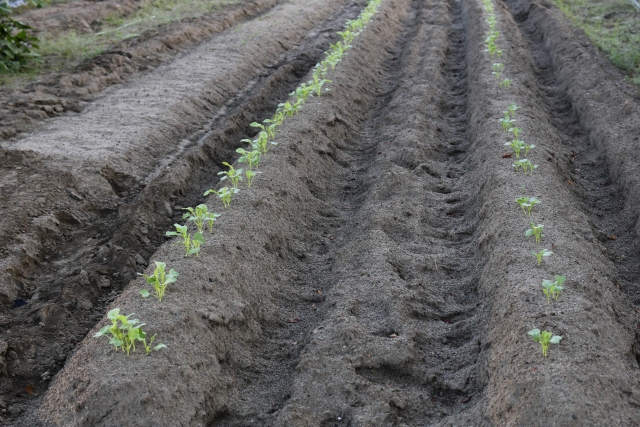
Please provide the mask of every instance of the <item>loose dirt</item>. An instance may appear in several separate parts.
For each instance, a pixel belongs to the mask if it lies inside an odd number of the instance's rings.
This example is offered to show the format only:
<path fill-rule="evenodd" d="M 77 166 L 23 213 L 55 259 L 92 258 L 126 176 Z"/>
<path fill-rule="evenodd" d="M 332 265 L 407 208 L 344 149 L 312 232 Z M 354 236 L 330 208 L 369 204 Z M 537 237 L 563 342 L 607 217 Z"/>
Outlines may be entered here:
<path fill-rule="evenodd" d="M 355 18 L 366 2 L 292 0 L 217 35 L 139 79 L 115 86 L 79 113 L 52 119 L 30 134 L 7 142 L 2 150 L 3 276 L 1 284 L 0 382 L 4 423 L 20 426 L 372 426 L 415 426 L 640 425 L 638 218 L 637 138 L 640 133 L 640 99 L 583 39 L 578 37 L 549 3 L 518 0 L 496 4 L 500 41 L 511 89 L 498 89 L 484 45 L 487 29 L 481 1 L 388 0 L 331 75 L 330 92 L 307 101 L 300 113 L 284 123 L 250 190 L 243 187 L 228 210 L 215 198 L 200 197 L 215 184 L 221 161 L 233 161 L 240 139 L 256 134 L 247 124 L 270 116 L 293 88 L 305 80 L 346 20 Z M 146 357 L 139 353 L 126 357 L 92 335 L 105 324 L 104 313 L 114 307 L 137 315 L 167 348 Z M 198 258 L 183 258 L 181 249 L 162 236 L 181 215 L 181 208 L 203 202 L 222 214 Z M 498 119 L 511 101 L 521 106 L 516 115 L 526 141 L 537 145 L 528 157 L 539 166 L 531 176 L 513 170 Z M 154 260 L 164 261 L 181 273 L 161 304 L 138 296 L 143 283 L 134 276 Z M 526 331 L 545 328 L 564 338 L 544 359 Z M 559 301 L 547 304 L 539 284 L 556 273 L 569 277 Z M 543 200 L 528 218 L 513 201 L 524 194 Z M 542 247 L 523 236 L 531 221 L 545 224 Z M 537 268 L 531 249 L 550 248 L 555 253 Z"/>

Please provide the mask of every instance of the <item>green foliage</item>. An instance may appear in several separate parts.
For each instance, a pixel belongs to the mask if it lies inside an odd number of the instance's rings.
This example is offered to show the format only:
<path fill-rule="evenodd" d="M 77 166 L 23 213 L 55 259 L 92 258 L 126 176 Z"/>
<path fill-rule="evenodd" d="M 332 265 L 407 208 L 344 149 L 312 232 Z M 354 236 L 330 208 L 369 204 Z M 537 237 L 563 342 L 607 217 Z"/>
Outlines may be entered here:
<path fill-rule="evenodd" d="M 260 172 L 255 172 L 251 170 L 247 170 L 246 173 L 247 183 L 247 187 L 251 187 L 251 185 L 256 174 L 262 173 Z"/>
<path fill-rule="evenodd" d="M 220 215 L 215 213 L 209 212 L 208 207 L 204 204 L 200 204 L 194 208 L 190 207 L 182 209 L 189 211 L 183 214 L 183 219 L 187 219 L 189 221 L 193 221 L 196 225 L 199 233 L 203 232 L 205 222 L 208 222 L 210 232 L 214 231 L 212 228 L 215 221 Z"/>
<path fill-rule="evenodd" d="M 640 85 L 640 21 L 638 11 L 624 1 L 606 2 L 595 0 L 553 0 L 553 3 L 569 17 L 577 27 L 581 28 L 586 34 L 610 59 L 617 67 L 626 72 L 628 79 L 636 84 Z"/>
<path fill-rule="evenodd" d="M 239 192 L 239 188 L 224 187 L 216 191 L 212 189 L 207 190 L 204 194 L 204 197 L 212 193 L 216 193 L 223 203 L 224 207 L 227 208 L 229 207 L 232 200 L 233 196 Z"/>
<path fill-rule="evenodd" d="M 113 345 L 117 350 L 121 349 L 129 355 L 131 350 L 136 351 L 136 342 L 142 342 L 148 355 L 153 350 L 158 350 L 167 346 L 161 343 L 157 345 L 152 349 L 151 346 L 156 336 L 151 337 L 149 344 L 147 341 L 147 334 L 141 329 L 145 324 L 136 319 L 129 319 L 133 314 L 126 316 L 120 314 L 120 308 L 115 308 L 108 312 L 108 318 L 112 323 L 102 328 L 94 337 L 111 336 L 109 343 Z"/>
<path fill-rule="evenodd" d="M 508 112 L 504 112 L 505 116 L 499 120 L 501 124 L 502 128 L 504 132 L 508 132 L 510 128 L 514 127 L 514 125 L 515 119 L 511 118 Z"/>
<path fill-rule="evenodd" d="M 168 285 L 177 281 L 178 273 L 172 268 L 167 274 L 165 271 L 167 265 L 163 262 L 155 261 L 156 268 L 151 276 L 143 275 L 147 283 L 152 285 L 155 291 L 155 295 L 161 302 L 164 295 L 165 290 Z M 144 289 L 139 292 L 146 299 L 150 294 L 149 290 Z"/>
<path fill-rule="evenodd" d="M 521 197 L 515 200 L 515 201 L 522 209 L 525 214 L 526 215 L 530 215 L 532 210 L 534 206 L 540 203 L 539 199 L 538 199 L 534 197 L 526 198 L 528 197 Z"/>
<path fill-rule="evenodd" d="M 238 162 L 247 164 L 249 169 L 257 168 L 261 159 L 261 153 L 256 149 L 250 150 L 246 150 L 243 148 L 239 148 L 235 150 L 242 155 L 239 159 L 238 157 Z"/>
<path fill-rule="evenodd" d="M 232 165 L 227 162 L 221 162 L 230 169 L 227 171 L 221 171 L 216 175 L 222 175 L 221 182 L 228 179 L 234 187 L 237 187 L 239 182 L 243 180 L 241 175 L 244 169 L 235 169 Z"/>
<path fill-rule="evenodd" d="M 6 0 L 0 0 L 0 74 L 4 74 L 15 73 L 28 65 L 30 61 L 36 60 L 40 56 L 33 50 L 38 48 L 39 39 L 30 33 L 33 28 L 10 17 L 11 9 Z M 29 3 L 40 7 L 44 4 L 39 0 L 30 0 Z"/>
<path fill-rule="evenodd" d="M 199 257 L 200 245 L 205 242 L 201 232 L 197 232 L 192 238 L 191 234 L 188 231 L 188 227 L 176 223 L 174 225 L 177 231 L 170 231 L 166 232 L 166 236 L 178 236 L 183 239 L 177 243 L 184 245 L 185 249 L 185 256 L 187 257 L 190 255 L 195 254 Z"/>
<path fill-rule="evenodd" d="M 540 330 L 536 328 L 528 332 L 534 341 L 538 342 L 541 344 L 543 356 L 547 358 L 547 351 L 550 344 L 558 344 L 562 340 L 562 336 L 556 336 L 546 330 L 541 332 Z"/>
<path fill-rule="evenodd" d="M 547 298 L 548 303 L 550 303 L 552 299 L 557 300 L 562 290 L 564 289 L 562 285 L 566 280 L 566 276 L 559 276 L 555 275 L 553 281 L 549 280 L 543 280 L 542 285 L 544 294 Z"/>
<path fill-rule="evenodd" d="M 510 79 L 506 78 L 499 83 L 499 87 L 502 88 L 510 88 L 511 86 L 512 81 Z"/>
<path fill-rule="evenodd" d="M 551 256 L 553 252 L 546 249 L 543 249 L 538 252 L 532 251 L 532 254 L 536 257 L 538 265 L 539 266 L 540 266 L 543 259 L 543 258 Z"/>
<path fill-rule="evenodd" d="M 527 237 L 534 236 L 535 238 L 536 243 L 540 243 L 540 240 L 543 236 L 542 232 L 543 228 L 543 224 L 539 224 L 535 225 L 534 223 L 530 223 L 530 228 L 525 232 L 525 236 Z"/>
<path fill-rule="evenodd" d="M 521 160 L 516 160 L 512 165 L 515 169 L 517 171 L 521 168 L 523 172 L 527 172 L 528 171 L 532 173 L 534 168 L 535 170 L 538 166 L 531 163 L 531 161 L 527 159 L 519 159 Z"/>
<path fill-rule="evenodd" d="M 519 135 L 522 133 L 522 129 L 518 127 L 513 127 L 508 130 L 508 131 L 514 134 L 515 138 L 515 139 L 519 139 Z"/>

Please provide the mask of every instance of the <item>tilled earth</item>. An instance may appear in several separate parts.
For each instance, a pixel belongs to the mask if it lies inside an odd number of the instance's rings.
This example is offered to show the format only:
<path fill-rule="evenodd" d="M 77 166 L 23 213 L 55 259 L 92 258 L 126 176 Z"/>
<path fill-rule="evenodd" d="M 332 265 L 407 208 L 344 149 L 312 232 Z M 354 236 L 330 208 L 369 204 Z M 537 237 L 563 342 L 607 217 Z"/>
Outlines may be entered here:
<path fill-rule="evenodd" d="M 202 193 L 216 185 L 222 161 L 234 161 L 241 139 L 255 135 L 249 123 L 269 117 L 296 86 L 305 81 L 346 20 L 357 17 L 365 0 L 262 1 L 244 15 L 156 68 L 105 89 L 78 113 L 63 113 L 3 142 L 1 171 L 0 382 L 2 423 L 19 426 L 616 426 L 640 426 L 640 256 L 638 238 L 640 96 L 547 1 L 512 0 L 496 3 L 500 45 L 511 89 L 498 89 L 484 45 L 488 29 L 480 0 L 386 0 L 343 61 L 330 74 L 330 92 L 308 100 L 299 114 L 285 121 L 250 190 L 243 187 L 228 210 Z M 105 323 L 105 311 L 116 307 L 141 319 L 167 348 L 151 354 L 122 355 L 92 335 Z M 181 220 L 182 208 L 204 202 L 221 215 L 198 258 L 188 258 L 163 234 Z M 525 140 L 537 146 L 528 156 L 539 167 L 530 175 L 513 171 L 498 120 L 512 101 L 521 107 L 515 115 Z M 181 273 L 161 303 L 139 298 L 142 281 L 135 276 L 156 259 Z M 513 201 L 524 194 L 541 199 L 530 220 L 545 225 L 542 246 L 523 237 L 530 221 Z M 564 337 L 544 359 L 526 332 L 536 327 Z M 539 284 L 555 274 L 568 276 L 561 299 L 548 305 Z M 555 253 L 538 268 L 530 251 L 544 247 Z"/>

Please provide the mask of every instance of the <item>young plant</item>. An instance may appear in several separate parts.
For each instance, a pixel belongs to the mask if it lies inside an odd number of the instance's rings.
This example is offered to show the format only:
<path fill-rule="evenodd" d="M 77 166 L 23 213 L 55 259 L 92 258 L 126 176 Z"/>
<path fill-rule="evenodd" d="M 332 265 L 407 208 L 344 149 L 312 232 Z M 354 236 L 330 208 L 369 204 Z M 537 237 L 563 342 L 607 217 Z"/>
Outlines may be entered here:
<path fill-rule="evenodd" d="M 514 124 L 515 120 L 508 115 L 508 112 L 503 118 L 499 119 L 501 125 L 504 132 L 508 132 L 510 128 L 514 127 Z"/>
<path fill-rule="evenodd" d="M 149 344 L 146 343 L 146 333 L 141 329 L 145 324 L 136 319 L 129 319 L 133 314 L 126 316 L 120 314 L 120 309 L 116 308 L 108 311 L 108 318 L 112 323 L 102 328 L 94 337 L 111 336 L 109 343 L 113 345 L 117 350 L 121 349 L 129 355 L 131 350 L 135 351 L 135 345 L 137 341 L 143 342 L 148 354 L 151 350 L 151 344 L 155 337 L 154 335 Z M 152 350 L 157 350 L 167 347 L 163 344 L 158 344 Z"/>
<path fill-rule="evenodd" d="M 519 135 L 521 134 L 522 130 L 521 128 L 517 127 L 513 127 L 508 130 L 508 131 L 514 134 L 515 138 L 515 139 L 519 139 Z"/>
<path fill-rule="evenodd" d="M 559 276 L 555 275 L 553 281 L 549 280 L 543 280 L 542 285 L 544 295 L 547 297 L 548 305 L 551 301 L 551 299 L 557 300 L 562 290 L 564 289 L 562 285 L 566 280 L 566 276 Z"/>
<path fill-rule="evenodd" d="M 193 237 L 191 241 L 191 247 L 188 252 L 187 256 L 190 255 L 196 254 L 197 257 L 199 257 L 199 253 L 201 248 L 201 244 L 205 243 L 204 242 L 204 239 L 202 233 L 198 232 Z"/>
<path fill-rule="evenodd" d="M 535 170 L 538 166 L 531 163 L 531 161 L 527 159 L 521 159 L 515 161 L 512 166 L 518 171 L 521 167 L 524 173 L 528 171 L 532 173 L 534 168 Z"/>
<path fill-rule="evenodd" d="M 185 256 L 188 256 L 191 245 L 191 236 L 188 232 L 188 227 L 176 223 L 174 225 L 177 231 L 167 231 L 165 236 L 178 236 L 182 237 L 182 241 L 177 243 L 184 245 L 185 249 Z"/>
<path fill-rule="evenodd" d="M 257 151 L 261 154 L 265 154 L 272 145 L 275 146 L 279 143 L 273 141 L 269 141 L 269 137 L 267 131 L 262 131 L 258 133 L 258 138 L 253 140 L 245 139 L 241 140 L 241 142 L 246 142 L 250 143 L 253 149 Z"/>
<path fill-rule="evenodd" d="M 233 196 L 239 192 L 238 188 L 223 187 L 217 191 L 212 189 L 207 190 L 204 194 L 205 197 L 212 193 L 216 193 L 222 201 L 225 208 L 229 207 L 232 200 Z"/>
<path fill-rule="evenodd" d="M 247 170 L 246 173 L 247 183 L 247 187 L 251 187 L 252 182 L 255 175 L 260 173 L 262 172 L 255 172 L 251 170 Z"/>
<path fill-rule="evenodd" d="M 543 259 L 543 258 L 551 256 L 553 252 L 546 249 L 543 249 L 538 252 L 532 251 L 532 254 L 536 257 L 538 264 L 538 266 L 540 266 Z"/>
<path fill-rule="evenodd" d="M 550 344 L 558 344 L 561 340 L 563 336 L 558 336 L 554 335 L 550 332 L 546 331 L 546 330 L 541 332 L 540 330 L 536 328 L 527 333 L 532 337 L 534 341 L 538 342 L 541 344 L 543 356 L 547 358 L 547 351 Z"/>
<path fill-rule="evenodd" d="M 526 148 L 525 144 L 520 140 L 513 140 L 510 142 L 505 143 L 505 146 L 508 146 L 512 148 L 515 154 L 517 159 L 519 159 L 521 151 Z"/>
<path fill-rule="evenodd" d="M 178 274 L 173 268 L 166 274 L 166 263 L 155 261 L 156 268 L 151 276 L 143 275 L 147 283 L 152 285 L 155 291 L 155 295 L 161 303 L 166 288 L 169 284 L 177 281 Z M 150 293 L 148 290 L 144 289 L 139 291 L 143 298 L 149 297 Z"/>
<path fill-rule="evenodd" d="M 522 209 L 525 214 L 526 215 L 530 215 L 532 210 L 535 205 L 540 203 L 539 199 L 538 199 L 534 197 L 526 198 L 528 197 L 521 197 L 515 200 L 515 201 Z"/>
<path fill-rule="evenodd" d="M 530 228 L 525 232 L 525 236 L 527 237 L 534 236 L 535 238 L 536 243 L 540 243 L 541 236 L 542 238 L 543 236 L 542 231 L 544 226 L 541 224 L 535 225 L 534 223 L 530 223 Z"/>
<path fill-rule="evenodd" d="M 263 131 L 267 132 L 268 138 L 269 139 L 273 139 L 275 136 L 277 125 L 270 119 L 265 119 L 262 124 L 256 122 L 252 122 L 249 126 L 259 128 Z"/>
<path fill-rule="evenodd" d="M 511 86 L 512 81 L 510 79 L 506 78 L 499 83 L 499 87 L 502 88 L 510 88 Z"/>
<path fill-rule="evenodd" d="M 230 169 L 227 171 L 221 171 L 216 175 L 222 175 L 220 180 L 223 181 L 228 179 L 234 187 L 237 187 L 239 181 L 242 181 L 242 175 L 243 169 L 236 170 L 232 165 L 227 162 L 221 162 Z"/>
<path fill-rule="evenodd" d="M 309 86 L 305 83 L 302 83 L 301 85 L 297 87 L 294 91 L 289 94 L 290 96 L 294 96 L 299 100 L 306 101 L 307 98 L 312 95 L 312 91 L 313 92 L 315 88 L 313 86 Z"/>
<path fill-rule="evenodd" d="M 502 63 L 493 63 L 492 68 L 492 74 L 498 79 L 500 79 L 502 72 L 503 74 L 504 68 L 504 64 Z"/>
<path fill-rule="evenodd" d="M 239 159 L 238 157 L 238 162 L 242 163 L 246 163 L 250 169 L 257 168 L 261 159 L 261 152 L 255 149 L 249 151 L 242 148 L 237 148 L 236 152 L 242 155 Z"/>
<path fill-rule="evenodd" d="M 195 222 L 198 232 L 202 233 L 205 221 L 209 221 L 210 229 L 212 229 L 213 221 L 220 215 L 213 213 L 209 212 L 207 206 L 204 204 L 200 204 L 194 208 L 190 207 L 182 209 L 189 211 L 182 215 L 184 219 Z"/>
<path fill-rule="evenodd" d="M 521 107 L 517 106 L 514 102 L 507 107 L 507 111 L 510 116 L 513 117 L 515 113 L 515 112 Z"/>
<path fill-rule="evenodd" d="M 331 80 L 324 79 L 320 79 L 320 77 L 318 74 L 314 73 L 312 76 L 313 80 L 308 82 L 315 92 L 316 92 L 317 96 L 321 96 L 322 88 L 324 84 L 332 82 Z M 328 87 L 324 90 L 329 91 Z"/>

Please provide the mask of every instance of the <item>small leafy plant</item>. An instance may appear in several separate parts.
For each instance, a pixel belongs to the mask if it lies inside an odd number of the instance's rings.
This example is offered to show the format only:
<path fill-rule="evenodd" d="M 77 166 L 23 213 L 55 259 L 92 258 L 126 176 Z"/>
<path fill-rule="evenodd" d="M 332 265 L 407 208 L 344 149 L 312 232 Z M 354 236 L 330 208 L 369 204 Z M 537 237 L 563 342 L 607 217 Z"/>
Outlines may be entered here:
<path fill-rule="evenodd" d="M 507 107 L 507 111 L 510 116 L 513 117 L 515 113 L 515 112 L 521 107 L 517 106 L 514 102 Z"/>
<path fill-rule="evenodd" d="M 208 207 L 204 204 L 200 204 L 194 208 L 190 207 L 182 209 L 189 211 L 183 214 L 183 219 L 195 222 L 199 233 L 203 232 L 204 225 L 206 220 L 208 223 L 210 232 L 214 231 L 213 230 L 213 224 L 216 219 L 221 215 L 214 213 L 208 211 Z"/>
<path fill-rule="evenodd" d="M 182 237 L 182 241 L 177 243 L 184 245 L 185 249 L 185 256 L 189 256 L 189 251 L 191 247 L 191 236 L 188 231 L 188 227 L 176 223 L 174 225 L 177 231 L 167 231 L 165 236 L 177 236 Z"/>
<path fill-rule="evenodd" d="M 251 187 L 252 182 L 256 174 L 262 173 L 260 172 L 255 172 L 251 170 L 247 170 L 246 173 L 247 183 L 247 187 Z"/>
<path fill-rule="evenodd" d="M 519 135 L 521 134 L 522 130 L 521 128 L 517 127 L 513 127 L 508 130 L 508 131 L 514 134 L 515 138 L 515 139 L 519 139 Z"/>
<path fill-rule="evenodd" d="M 547 351 L 550 344 L 558 344 L 562 340 L 562 336 L 557 336 L 552 334 L 552 332 L 544 331 L 541 332 L 540 330 L 536 328 L 527 333 L 532 337 L 534 341 L 538 342 L 541 344 L 543 356 L 547 358 Z"/>
<path fill-rule="evenodd" d="M 566 280 L 566 276 L 559 276 L 555 275 L 553 281 L 549 280 L 543 280 L 542 285 L 544 295 L 547 297 L 548 305 L 551 301 L 551 299 L 557 300 L 562 290 L 564 289 L 562 285 Z"/>
<path fill-rule="evenodd" d="M 543 258 L 551 256 L 553 252 L 546 249 L 543 249 L 538 252 L 532 251 L 532 254 L 536 257 L 538 265 L 539 266 L 540 266 L 543 259 Z"/>
<path fill-rule="evenodd" d="M 510 79 L 506 78 L 499 83 L 499 87 L 502 88 L 510 88 L 511 86 L 512 81 Z"/>
<path fill-rule="evenodd" d="M 543 228 L 543 224 L 539 224 L 535 225 L 534 223 L 530 223 L 530 228 L 525 232 L 525 236 L 527 237 L 534 236 L 535 238 L 536 243 L 540 243 L 540 240 L 543 236 L 542 232 Z"/>
<path fill-rule="evenodd" d="M 512 165 L 515 169 L 517 172 L 521 167 L 524 173 L 528 171 L 532 173 L 534 169 L 536 169 L 538 166 L 531 163 L 531 161 L 527 159 L 519 159 L 521 160 L 516 160 Z M 518 153 L 515 154 L 518 155 Z"/>
<path fill-rule="evenodd" d="M 525 149 L 525 145 L 523 141 L 519 140 L 513 140 L 510 142 L 505 143 L 505 146 L 508 146 L 512 148 L 514 152 L 517 159 L 519 159 L 522 150 Z"/>
<path fill-rule="evenodd" d="M 257 139 L 252 140 L 246 139 L 241 140 L 241 142 L 247 142 L 251 144 L 253 149 L 261 154 L 265 154 L 272 145 L 275 146 L 279 143 L 274 141 L 270 141 L 267 131 L 260 131 Z"/>
<path fill-rule="evenodd" d="M 498 79 L 500 79 L 501 76 L 504 71 L 504 67 L 505 68 L 503 63 L 493 63 L 492 68 L 492 74 Z"/>
<path fill-rule="evenodd" d="M 233 196 L 239 192 L 238 188 L 224 187 L 216 191 L 212 189 L 207 190 L 204 194 L 204 197 L 212 193 L 216 193 L 222 201 L 225 208 L 229 207 L 232 200 Z"/>
<path fill-rule="evenodd" d="M 256 149 L 249 151 L 239 147 L 236 151 L 242 155 L 237 161 L 241 163 L 246 163 L 250 169 L 257 168 L 261 159 L 261 155 L 260 151 L 256 150 Z"/>
<path fill-rule="evenodd" d="M 156 268 L 151 276 L 144 274 L 143 275 L 147 283 L 152 285 L 155 291 L 155 295 L 161 303 L 166 288 L 169 284 L 177 281 L 178 274 L 173 268 L 166 274 L 166 263 L 155 261 Z M 148 290 L 144 289 L 139 292 L 145 298 L 149 297 L 150 293 Z"/>
<path fill-rule="evenodd" d="M 539 199 L 538 199 L 534 197 L 526 198 L 528 197 L 521 197 L 515 200 L 515 201 L 522 209 L 525 214 L 526 215 L 530 215 L 532 210 L 534 206 L 540 203 Z"/>
<path fill-rule="evenodd" d="M 167 347 L 163 343 L 157 344 L 152 350 L 151 346 L 155 338 L 155 335 L 151 338 L 149 343 L 146 342 L 147 337 L 142 328 L 145 324 L 136 319 L 129 319 L 133 314 L 127 316 L 121 315 L 119 307 L 109 311 L 107 317 L 113 323 L 102 328 L 94 337 L 111 336 L 109 343 L 113 345 L 117 350 L 121 349 L 129 355 L 131 350 L 135 351 L 136 342 L 143 342 L 147 355 L 153 350 L 157 350 Z"/>
<path fill-rule="evenodd" d="M 223 165 L 228 167 L 230 169 L 227 171 L 221 171 L 216 175 L 222 175 L 220 180 L 223 181 L 228 179 L 231 183 L 233 187 L 237 187 L 239 182 L 242 181 L 242 175 L 243 169 L 235 169 L 232 165 L 227 162 L 222 162 Z"/>
<path fill-rule="evenodd" d="M 199 254 L 201 247 L 201 246 L 204 242 L 204 238 L 202 234 L 202 233 L 199 232 L 195 234 L 191 240 L 191 247 L 188 252 L 186 256 L 195 254 L 197 258 L 198 256 L 199 258 Z"/>
<path fill-rule="evenodd" d="M 513 127 L 515 120 L 511 118 L 507 112 L 504 113 L 507 113 L 504 117 L 500 119 L 500 121 L 502 128 L 504 132 L 508 132 L 509 129 Z"/>

